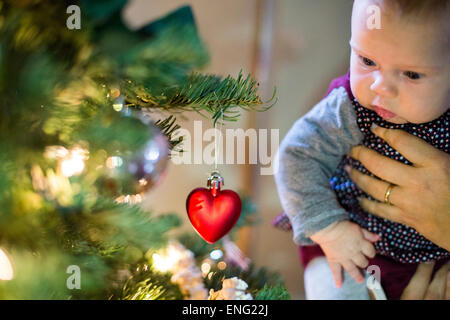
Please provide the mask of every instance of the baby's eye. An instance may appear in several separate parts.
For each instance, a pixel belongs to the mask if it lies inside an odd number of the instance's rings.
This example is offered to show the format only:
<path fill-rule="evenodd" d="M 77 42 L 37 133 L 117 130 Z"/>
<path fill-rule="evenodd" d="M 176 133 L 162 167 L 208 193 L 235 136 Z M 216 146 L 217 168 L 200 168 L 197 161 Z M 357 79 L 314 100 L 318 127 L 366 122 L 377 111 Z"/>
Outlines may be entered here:
<path fill-rule="evenodd" d="M 423 75 L 416 72 L 411 71 L 408 71 L 404 72 L 404 75 L 410 79 L 412 80 L 416 80 L 421 79 Z"/>
<path fill-rule="evenodd" d="M 374 66 L 376 65 L 375 62 L 368 58 L 361 56 L 360 57 L 363 63 L 364 64 L 368 66 Z"/>

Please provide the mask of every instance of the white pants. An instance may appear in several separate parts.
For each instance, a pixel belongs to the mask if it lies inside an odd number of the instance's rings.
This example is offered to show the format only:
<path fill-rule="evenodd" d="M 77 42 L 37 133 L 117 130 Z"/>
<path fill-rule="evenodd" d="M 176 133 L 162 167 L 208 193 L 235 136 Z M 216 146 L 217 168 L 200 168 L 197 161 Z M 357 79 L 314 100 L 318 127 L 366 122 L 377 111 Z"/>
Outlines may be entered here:
<path fill-rule="evenodd" d="M 368 278 L 368 274 L 364 274 L 366 279 L 363 283 L 358 283 L 344 270 L 344 276 L 342 288 L 336 288 L 330 267 L 325 257 L 317 257 L 310 261 L 307 266 L 304 273 L 304 281 L 306 297 L 307 300 L 368 300 L 370 299 L 367 287 L 366 286 L 366 282 Z"/>

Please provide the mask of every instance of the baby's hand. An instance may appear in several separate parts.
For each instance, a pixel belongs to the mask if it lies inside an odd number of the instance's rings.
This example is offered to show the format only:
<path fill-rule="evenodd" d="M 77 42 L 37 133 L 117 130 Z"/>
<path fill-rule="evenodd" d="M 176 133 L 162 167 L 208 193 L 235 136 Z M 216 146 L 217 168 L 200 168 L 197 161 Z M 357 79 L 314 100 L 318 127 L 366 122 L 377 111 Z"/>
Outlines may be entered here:
<path fill-rule="evenodd" d="M 328 261 L 337 287 L 340 288 L 342 285 L 342 267 L 359 283 L 363 282 L 364 278 L 358 267 L 363 268 L 368 267 L 368 261 L 366 257 L 373 258 L 376 254 L 375 249 L 372 243 L 380 240 L 380 236 L 369 232 L 353 222 L 347 221 L 339 221 L 316 233 L 311 236 L 312 240 L 320 245 L 326 256 Z"/>

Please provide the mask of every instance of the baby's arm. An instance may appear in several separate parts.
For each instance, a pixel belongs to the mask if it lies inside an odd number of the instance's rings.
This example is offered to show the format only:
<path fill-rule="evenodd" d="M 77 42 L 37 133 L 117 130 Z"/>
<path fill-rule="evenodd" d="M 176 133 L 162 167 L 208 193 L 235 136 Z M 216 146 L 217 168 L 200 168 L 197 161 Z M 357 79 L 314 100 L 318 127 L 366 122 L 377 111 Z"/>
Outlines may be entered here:
<path fill-rule="evenodd" d="M 278 151 L 279 169 L 275 175 L 275 179 L 281 203 L 292 224 L 294 236 L 294 242 L 300 245 L 314 244 L 311 236 L 335 223 L 348 220 L 348 214 L 339 204 L 329 182 L 329 178 L 337 167 L 343 156 L 348 153 L 351 147 L 359 144 L 363 137 L 357 124 L 356 114 L 344 88 L 339 88 L 334 90 L 303 117 L 296 121 L 283 140 Z M 356 238 L 363 233 L 360 231 L 350 233 Z M 331 247 L 326 240 L 327 248 Z"/>
<path fill-rule="evenodd" d="M 340 206 L 330 185 L 329 179 L 344 155 L 354 146 L 360 143 L 363 137 L 357 125 L 356 114 L 344 88 L 337 88 L 315 106 L 306 114 L 295 122 L 281 142 L 277 155 L 278 161 L 278 170 L 275 174 L 275 180 L 282 207 L 290 219 L 293 229 L 294 242 L 300 245 L 314 244 L 310 236 L 337 221 L 348 220 L 348 213 Z"/>

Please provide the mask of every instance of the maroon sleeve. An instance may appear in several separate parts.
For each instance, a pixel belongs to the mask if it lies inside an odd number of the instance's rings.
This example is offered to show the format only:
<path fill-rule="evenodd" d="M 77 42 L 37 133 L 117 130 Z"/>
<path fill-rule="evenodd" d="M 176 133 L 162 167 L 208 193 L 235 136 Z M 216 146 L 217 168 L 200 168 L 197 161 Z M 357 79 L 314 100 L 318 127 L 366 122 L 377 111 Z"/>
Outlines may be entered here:
<path fill-rule="evenodd" d="M 351 100 L 355 99 L 351 90 L 350 81 L 350 69 L 347 73 L 347 74 L 333 80 L 332 81 L 329 86 L 328 90 L 325 96 L 324 97 L 328 96 L 332 90 L 339 87 L 343 87 L 345 88 L 350 99 Z"/>

